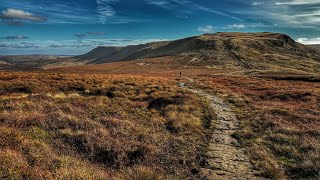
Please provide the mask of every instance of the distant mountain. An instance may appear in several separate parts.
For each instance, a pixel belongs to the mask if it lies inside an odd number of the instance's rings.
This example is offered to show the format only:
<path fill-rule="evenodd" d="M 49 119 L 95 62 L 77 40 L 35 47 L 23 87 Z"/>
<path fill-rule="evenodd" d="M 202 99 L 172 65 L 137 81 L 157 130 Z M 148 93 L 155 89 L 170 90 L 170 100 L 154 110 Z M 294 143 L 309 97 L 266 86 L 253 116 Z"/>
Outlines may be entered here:
<path fill-rule="evenodd" d="M 276 33 L 215 33 L 213 34 L 206 34 L 173 41 L 159 42 L 123 47 L 98 47 L 86 54 L 76 57 L 79 61 L 84 60 L 89 64 L 95 64 L 116 62 L 167 56 L 174 56 L 181 65 L 210 66 L 233 67 L 250 69 L 268 69 L 272 66 L 283 67 L 291 67 L 298 70 L 307 70 L 309 67 L 312 72 L 315 68 L 320 69 L 320 51 L 315 48 L 304 45 L 296 42 L 288 35 Z"/>

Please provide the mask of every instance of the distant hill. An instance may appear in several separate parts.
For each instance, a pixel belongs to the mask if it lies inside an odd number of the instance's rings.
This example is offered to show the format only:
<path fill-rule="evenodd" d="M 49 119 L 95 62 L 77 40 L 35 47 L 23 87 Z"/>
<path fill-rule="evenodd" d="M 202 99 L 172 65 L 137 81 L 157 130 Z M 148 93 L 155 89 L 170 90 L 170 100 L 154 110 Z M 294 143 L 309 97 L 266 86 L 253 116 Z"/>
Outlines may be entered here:
<path fill-rule="evenodd" d="M 150 43 L 138 45 L 134 45 L 123 47 L 98 47 L 94 49 L 88 53 L 77 57 L 75 58 L 84 59 L 90 59 L 93 61 L 90 63 L 98 63 L 115 62 L 133 60 L 141 58 L 157 57 L 158 56 L 169 55 L 169 53 L 168 52 L 164 52 L 161 48 L 169 44 L 169 42 L 153 42 L 155 43 Z"/>
<path fill-rule="evenodd" d="M 229 67 L 251 69 L 264 69 L 287 67 L 298 70 L 309 71 L 317 71 L 320 67 L 320 51 L 315 48 L 304 45 L 296 42 L 288 35 L 276 33 L 215 33 L 213 34 L 206 34 L 173 41 L 159 42 L 123 47 L 98 47 L 86 54 L 77 57 L 80 61 L 85 59 L 88 64 L 96 64 L 144 59 L 156 57 L 171 56 L 175 57 L 177 62 L 183 65 L 208 66 Z"/>
<path fill-rule="evenodd" d="M 313 45 L 307 45 L 310 47 L 315 48 L 319 50 L 320 50 L 320 44 L 315 44 Z"/>
<path fill-rule="evenodd" d="M 49 69 L 59 67 L 66 67 L 82 65 L 86 66 L 90 65 L 138 60 L 138 67 L 134 66 L 131 68 L 138 68 L 144 64 L 165 68 L 177 69 L 194 67 L 201 68 L 244 70 L 277 71 L 291 71 L 299 73 L 320 73 L 320 45 L 307 46 L 296 42 L 288 35 L 277 33 L 221 33 L 207 34 L 171 41 L 154 42 L 145 44 L 122 47 L 98 47 L 83 55 L 72 57 L 55 57 L 42 55 L 26 56 L 0 56 L 0 70 L 28 70 Z M 156 59 L 154 63 L 152 59 Z"/>
<path fill-rule="evenodd" d="M 45 55 L 8 55 L 4 56 L 0 56 L 0 70 L 16 70 L 20 71 L 39 70 L 43 68 L 41 67 L 51 64 L 58 64 L 64 62 L 68 59 L 70 58 L 66 57 L 54 56 Z"/>

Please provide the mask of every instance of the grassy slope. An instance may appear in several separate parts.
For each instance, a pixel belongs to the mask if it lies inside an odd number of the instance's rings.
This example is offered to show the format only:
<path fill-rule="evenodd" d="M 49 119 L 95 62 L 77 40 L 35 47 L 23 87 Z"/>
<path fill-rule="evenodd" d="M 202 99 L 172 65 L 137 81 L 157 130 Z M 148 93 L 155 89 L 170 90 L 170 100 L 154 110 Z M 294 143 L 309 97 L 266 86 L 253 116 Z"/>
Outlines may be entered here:
<path fill-rule="evenodd" d="M 203 161 L 202 156 L 206 146 L 208 129 L 204 127 L 210 116 L 209 109 L 190 93 L 179 89 L 174 81 L 163 78 L 154 78 L 138 76 L 104 75 L 71 75 L 24 73 L 9 73 L 1 72 L 0 78 L 0 178 L 19 179 L 44 179 L 48 178 L 63 179 L 75 178 L 86 179 L 145 179 L 198 178 L 198 170 Z"/>
<path fill-rule="evenodd" d="M 55 97 L 40 96 L 41 103 L 43 98 L 56 106 L 61 110 L 67 106 L 76 107 L 86 105 L 90 107 L 82 109 L 87 119 L 93 120 L 87 113 L 105 112 L 111 109 L 121 109 L 126 114 L 134 113 L 136 105 L 118 104 L 119 100 L 127 100 L 144 104 L 142 110 L 153 120 L 163 119 L 159 134 L 148 141 L 151 145 L 164 133 L 176 138 L 175 130 L 171 128 L 170 113 L 162 108 L 154 110 L 147 108 L 154 98 L 148 93 L 149 86 L 160 85 L 156 92 L 161 92 L 165 98 L 175 97 L 175 93 L 186 95 L 189 99 L 183 105 L 179 103 L 168 106 L 173 108 L 174 114 L 181 112 L 180 108 L 193 106 L 197 110 L 186 109 L 182 111 L 187 116 L 173 115 L 180 122 L 189 119 L 184 117 L 195 116 L 203 120 L 206 115 L 203 105 L 191 94 L 177 89 L 174 81 L 168 80 L 178 76 L 180 71 L 185 76 L 193 76 L 202 83 L 201 87 L 215 93 L 221 93 L 232 104 L 238 109 L 238 114 L 241 121 L 241 130 L 235 135 L 252 156 L 255 164 L 263 169 L 266 176 L 281 178 L 281 177 L 302 178 L 310 177 L 316 178 L 320 170 L 319 163 L 319 118 L 320 107 L 319 74 L 295 70 L 274 68 L 269 70 L 239 70 L 220 68 L 208 68 L 189 66 L 184 68 L 171 57 L 163 57 L 145 60 L 68 68 L 48 69 L 46 73 L 53 73 L 60 72 L 65 74 L 45 74 L 42 81 L 42 75 L 36 75 L 30 80 L 20 74 L 1 74 L 1 86 L 7 85 L 3 93 L 4 99 L 13 101 L 14 97 L 8 98 L 12 92 L 18 92 L 29 93 L 50 92 Z M 144 173 L 152 177 L 153 172 L 157 172 L 155 176 L 173 176 L 178 174 L 191 177 L 190 171 L 199 161 L 190 158 L 193 163 L 175 163 L 188 158 L 183 150 L 183 156 L 177 155 L 178 149 L 167 151 L 168 143 L 155 146 L 168 157 L 173 156 L 175 160 L 165 160 L 165 164 L 148 160 L 157 157 L 152 155 L 141 162 L 130 166 L 122 165 L 115 168 L 105 167 L 104 163 L 96 163 L 93 157 L 87 157 L 87 151 L 83 152 L 76 149 L 67 151 L 76 152 L 72 157 L 80 158 L 79 162 L 89 163 L 78 167 L 98 167 L 108 174 L 101 177 L 107 177 L 111 172 L 118 177 L 125 175 L 129 177 L 135 177 Z M 194 146 L 196 150 L 204 145 L 194 139 L 188 140 L 194 132 L 188 126 L 182 125 L 183 132 L 189 134 L 179 139 L 174 138 L 171 142 L 177 142 L 190 143 L 187 147 Z M 141 93 L 131 94 L 127 87 L 132 87 L 127 82 L 138 83 L 132 88 L 136 90 L 142 89 Z M 129 125 L 133 121 L 133 128 L 138 127 L 141 123 L 135 119 L 126 121 Z M 119 86 L 115 91 L 115 97 L 109 91 L 109 86 Z M 83 96 L 77 97 L 68 97 L 64 95 L 76 92 Z M 40 97 L 28 97 L 32 105 Z M 73 113 L 77 120 L 82 119 L 82 114 Z M 197 150 L 191 157 L 197 157 L 202 152 Z M 201 139 L 205 133 L 196 134 L 197 140 Z M 101 100 L 108 107 L 97 106 Z M 149 127 L 153 121 L 149 121 L 142 129 Z M 119 152 L 125 155 L 129 148 Z M 15 104 L 20 104 L 21 100 L 15 100 Z M 198 130 L 202 130 L 203 126 L 196 126 Z M 76 105 L 69 105 L 76 99 Z M 80 75 L 68 75 L 68 73 L 76 73 Z M 139 119 L 143 115 L 134 115 Z M 97 73 L 101 75 L 84 75 Z M 130 138 L 124 140 L 132 143 Z M 155 78 L 162 75 L 166 78 Z M 11 80 L 7 76 L 16 77 Z M 121 132 L 117 127 L 114 131 Z M 123 81 L 118 85 L 117 80 Z M 106 98 L 99 95 L 110 96 Z M 126 133 L 132 134 L 132 130 Z M 93 135 L 89 138 L 93 138 L 97 135 Z M 118 161 L 122 163 L 126 161 L 122 160 Z M 115 137 L 114 142 L 119 138 Z M 152 152 L 157 148 L 152 148 Z M 178 169 L 173 171 L 169 169 Z M 64 98 L 56 98 L 60 96 Z"/>
<path fill-rule="evenodd" d="M 119 53 L 114 52 L 114 48 L 106 47 L 101 47 L 97 48 L 82 57 L 86 59 L 93 59 L 97 58 L 97 61 L 90 62 L 99 66 L 106 66 L 99 64 L 103 63 L 124 61 L 142 59 L 152 59 L 152 57 L 171 56 L 166 58 L 173 60 L 171 65 L 180 67 L 191 66 L 197 66 L 201 68 L 207 67 L 224 69 L 245 70 L 250 70 L 254 69 L 259 70 L 293 71 L 297 73 L 320 73 L 320 52 L 307 46 L 297 43 L 287 35 L 275 33 L 215 33 L 181 39 L 169 42 L 159 42 L 142 45 L 130 46 L 122 49 Z M 91 65 L 90 68 L 98 68 Z"/>
<path fill-rule="evenodd" d="M 241 142 L 251 156 L 254 163 L 265 171 L 266 176 L 277 178 L 284 178 L 289 177 L 294 179 L 301 178 L 318 178 L 320 169 L 320 158 L 319 154 L 320 148 L 320 86 L 319 82 L 312 82 L 277 80 L 232 76 L 199 76 L 198 79 L 201 83 L 199 86 L 213 93 L 218 93 L 224 96 L 226 100 L 238 110 L 238 115 L 241 122 L 241 130 L 235 135 Z"/>
<path fill-rule="evenodd" d="M 209 68 L 199 68 L 195 67 L 181 68 L 175 64 L 175 59 L 168 57 L 137 61 L 81 67 L 72 70 L 72 72 L 88 73 L 92 72 L 107 73 L 130 73 L 150 76 L 155 75 L 162 75 L 166 77 L 173 77 L 182 72 L 183 76 L 193 76 L 203 83 L 201 87 L 215 92 L 219 92 L 223 95 L 232 97 L 228 101 L 235 103 L 239 117 L 242 121 L 242 129 L 236 135 L 252 156 L 254 163 L 264 169 L 266 176 L 275 177 L 317 177 L 320 170 L 318 153 L 320 149 L 319 144 L 319 117 L 320 109 L 319 74 L 281 69 L 275 68 L 271 70 L 240 70 Z M 56 70 L 66 73 L 71 69 L 62 68 Z"/>
<path fill-rule="evenodd" d="M 305 68 L 301 69 L 297 62 L 287 61 L 282 60 L 281 62 L 288 65 L 277 65 L 274 62 L 274 66 L 266 69 L 257 69 L 253 68 L 243 69 L 236 66 L 199 66 L 188 64 L 186 60 L 182 57 L 165 56 L 167 57 L 162 57 L 131 61 L 94 65 L 86 65 L 71 67 L 62 67 L 46 66 L 45 72 L 53 73 L 57 72 L 64 73 L 87 74 L 95 73 L 102 74 L 137 74 L 145 76 L 155 76 L 173 77 L 179 75 L 180 71 L 184 76 L 201 75 L 206 75 L 219 74 L 223 75 L 228 74 L 235 74 L 245 76 L 249 76 L 285 79 L 297 77 L 301 79 L 320 79 L 319 74 L 319 68 L 313 67 Z M 302 63 L 306 64 L 305 60 L 301 60 Z"/>

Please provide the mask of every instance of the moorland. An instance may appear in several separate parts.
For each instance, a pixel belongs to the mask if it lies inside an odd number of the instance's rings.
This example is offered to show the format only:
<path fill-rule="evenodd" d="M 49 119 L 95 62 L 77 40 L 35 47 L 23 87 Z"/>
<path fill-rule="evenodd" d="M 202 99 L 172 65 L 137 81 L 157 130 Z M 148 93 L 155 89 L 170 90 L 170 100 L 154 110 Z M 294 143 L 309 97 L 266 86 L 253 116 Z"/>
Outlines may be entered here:
<path fill-rule="evenodd" d="M 9 56 L 0 58 L 0 145 L 0 177 L 10 179 L 183 179 L 210 179 L 236 176 L 243 163 L 250 163 L 256 179 L 319 179 L 320 163 L 320 51 L 314 46 L 307 46 L 296 42 L 287 35 L 275 33 L 215 33 L 173 41 L 158 42 L 135 46 L 121 47 L 99 47 L 84 55 L 72 57 L 52 57 L 34 56 L 27 58 Z M 220 141 L 236 144 L 232 150 L 242 152 L 247 162 L 240 163 L 231 171 L 227 171 L 219 166 L 226 166 L 228 161 L 219 161 L 218 166 L 212 146 L 221 145 L 219 141 L 212 141 L 217 137 L 216 130 L 233 132 Z M 227 106 L 236 115 L 237 123 L 234 128 L 220 129 L 223 116 L 218 109 Z M 193 93 L 201 90 L 201 94 Z"/>

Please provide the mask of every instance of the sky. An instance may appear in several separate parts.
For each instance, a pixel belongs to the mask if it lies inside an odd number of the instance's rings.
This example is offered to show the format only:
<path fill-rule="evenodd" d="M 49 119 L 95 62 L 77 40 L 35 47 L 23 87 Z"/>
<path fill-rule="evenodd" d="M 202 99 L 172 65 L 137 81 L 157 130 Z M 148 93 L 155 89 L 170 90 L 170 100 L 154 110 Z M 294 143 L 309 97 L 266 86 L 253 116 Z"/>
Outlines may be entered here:
<path fill-rule="evenodd" d="M 98 46 L 121 46 L 132 45 L 156 41 L 171 40 L 208 33 L 223 32 L 278 32 L 287 34 L 300 43 L 309 44 L 320 44 L 320 0 L 1 0 L 0 5 L 0 55 L 15 54 L 39 54 L 62 55 L 75 55 L 85 53 Z"/>

